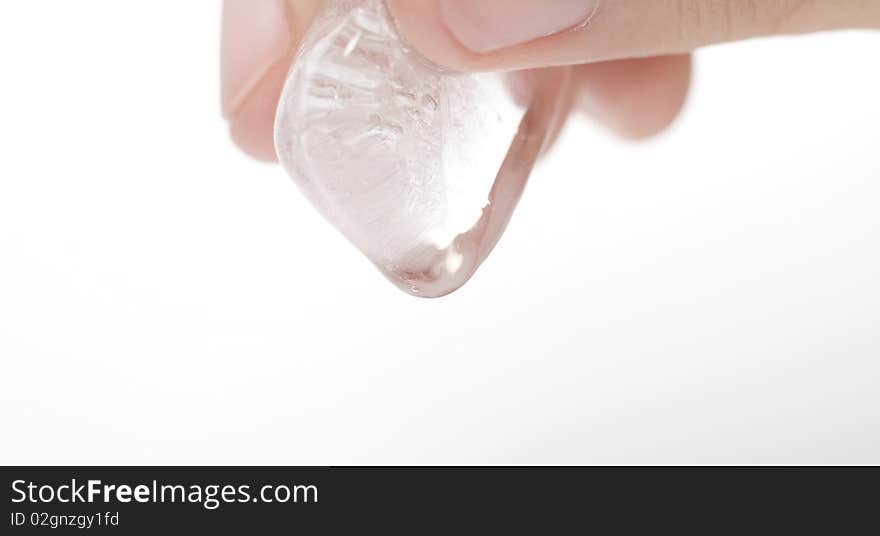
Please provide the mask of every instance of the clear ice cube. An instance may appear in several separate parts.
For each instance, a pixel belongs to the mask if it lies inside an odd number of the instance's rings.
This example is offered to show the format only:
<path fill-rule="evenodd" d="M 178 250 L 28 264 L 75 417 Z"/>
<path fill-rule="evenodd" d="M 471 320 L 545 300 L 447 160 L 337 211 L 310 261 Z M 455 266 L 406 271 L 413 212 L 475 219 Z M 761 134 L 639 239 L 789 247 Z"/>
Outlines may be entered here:
<path fill-rule="evenodd" d="M 282 93 L 275 124 L 276 151 L 283 166 L 318 209 L 396 285 L 415 296 L 438 297 L 456 290 L 471 277 L 501 236 L 558 113 L 567 70 L 471 74 L 451 72 L 434 65 L 402 41 L 382 0 L 338 0 L 328 2 L 305 36 Z"/>

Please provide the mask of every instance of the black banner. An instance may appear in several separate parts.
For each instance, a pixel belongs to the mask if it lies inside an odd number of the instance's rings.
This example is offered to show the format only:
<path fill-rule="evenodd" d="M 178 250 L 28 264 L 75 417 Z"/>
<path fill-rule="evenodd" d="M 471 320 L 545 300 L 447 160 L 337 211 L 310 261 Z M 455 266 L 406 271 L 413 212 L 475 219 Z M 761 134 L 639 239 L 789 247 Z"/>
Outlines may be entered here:
<path fill-rule="evenodd" d="M 293 468 L 287 467 L 3 467 L 2 483 L 6 487 L 1 535 L 93 531 L 118 534 L 197 533 L 268 533 L 339 534 L 343 531 L 401 531 L 412 534 L 441 529 L 466 534 L 512 528 L 543 534 L 590 533 L 601 527 L 624 533 L 645 529 L 750 530 L 789 530 L 795 527 L 825 528 L 837 534 L 845 527 L 876 532 L 880 519 L 880 468 L 846 467 L 392 467 Z"/>

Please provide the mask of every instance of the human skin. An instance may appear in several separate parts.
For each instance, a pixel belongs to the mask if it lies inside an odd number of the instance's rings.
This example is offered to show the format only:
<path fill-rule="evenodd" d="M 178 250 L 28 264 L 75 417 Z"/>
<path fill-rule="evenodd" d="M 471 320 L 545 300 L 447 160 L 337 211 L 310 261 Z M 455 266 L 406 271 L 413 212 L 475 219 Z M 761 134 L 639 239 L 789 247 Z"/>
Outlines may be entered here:
<path fill-rule="evenodd" d="M 620 136 L 637 140 L 660 132 L 674 120 L 684 104 L 691 79 L 691 51 L 705 45 L 764 36 L 856 28 L 880 28 L 880 0 L 541 0 L 385 0 L 404 38 L 429 59 L 451 68 L 466 71 L 533 68 L 573 65 L 572 111 L 584 112 Z M 273 138 L 274 115 L 283 84 L 299 42 L 323 0 L 224 0 L 221 55 L 221 100 L 232 138 L 243 151 L 260 160 L 276 161 Z"/>

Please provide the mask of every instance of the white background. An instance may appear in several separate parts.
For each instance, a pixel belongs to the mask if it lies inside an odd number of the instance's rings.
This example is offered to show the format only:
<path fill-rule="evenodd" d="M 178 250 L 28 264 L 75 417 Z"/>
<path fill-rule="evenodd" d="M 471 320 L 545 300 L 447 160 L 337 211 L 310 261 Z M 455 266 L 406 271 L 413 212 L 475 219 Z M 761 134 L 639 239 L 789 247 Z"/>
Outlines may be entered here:
<path fill-rule="evenodd" d="M 582 119 L 571 123 L 559 145 L 539 168 L 501 245 L 470 284 L 451 297 L 427 302 L 401 294 L 309 207 L 281 169 L 248 161 L 228 141 L 217 98 L 219 4 L 206 2 L 18 1 L 0 3 L 0 463 L 340 464 L 353 463 L 880 462 L 880 67 L 880 34 L 854 33 L 773 40 L 713 48 L 699 54 L 694 92 L 682 119 L 663 137 L 642 145 L 618 142 Z"/>

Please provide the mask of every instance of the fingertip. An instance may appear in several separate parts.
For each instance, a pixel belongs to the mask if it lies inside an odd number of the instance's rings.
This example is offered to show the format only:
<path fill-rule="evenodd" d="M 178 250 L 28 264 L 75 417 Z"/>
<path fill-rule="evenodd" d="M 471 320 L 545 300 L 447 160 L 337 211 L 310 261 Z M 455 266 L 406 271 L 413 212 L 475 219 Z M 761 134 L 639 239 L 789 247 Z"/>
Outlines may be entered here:
<path fill-rule="evenodd" d="M 278 60 L 257 83 L 253 85 L 249 92 L 240 102 L 237 107 L 227 114 L 230 136 L 234 143 L 248 155 L 262 161 L 273 162 L 277 161 L 274 143 L 274 123 L 277 106 L 289 66 L 286 60 Z"/>
<path fill-rule="evenodd" d="M 292 45 L 285 0 L 225 0 L 223 8 L 221 51 L 221 99 L 224 116 L 234 113 L 255 87 L 276 62 L 288 55 Z"/>
<path fill-rule="evenodd" d="M 690 86 L 692 67 L 691 55 L 674 55 L 614 61 L 585 65 L 578 67 L 578 83 L 577 106 L 617 134 L 627 139 L 638 140 L 653 136 L 665 130 L 679 115 L 684 105 Z"/>
<path fill-rule="evenodd" d="M 274 146 L 274 120 L 278 102 L 296 47 L 321 4 L 321 0 L 225 0 L 223 8 L 221 55 L 221 98 L 223 115 L 227 119 L 232 140 L 247 154 L 262 161 L 277 161 Z"/>

